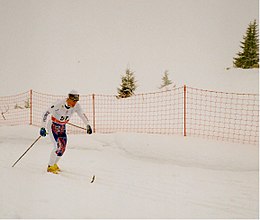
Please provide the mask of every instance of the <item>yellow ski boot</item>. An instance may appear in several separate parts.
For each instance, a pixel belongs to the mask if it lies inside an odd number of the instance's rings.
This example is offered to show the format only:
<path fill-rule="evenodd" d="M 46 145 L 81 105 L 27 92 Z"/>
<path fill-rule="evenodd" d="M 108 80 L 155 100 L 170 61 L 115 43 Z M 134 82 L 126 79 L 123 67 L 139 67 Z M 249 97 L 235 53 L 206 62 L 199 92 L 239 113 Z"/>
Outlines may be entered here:
<path fill-rule="evenodd" d="M 50 166 L 50 164 L 47 169 L 47 172 L 50 172 L 54 174 L 58 174 L 57 168 L 53 165 L 54 166 Z"/>
<path fill-rule="evenodd" d="M 61 171 L 58 165 L 56 164 L 52 165 L 55 167 L 56 171 L 61 172 Z"/>

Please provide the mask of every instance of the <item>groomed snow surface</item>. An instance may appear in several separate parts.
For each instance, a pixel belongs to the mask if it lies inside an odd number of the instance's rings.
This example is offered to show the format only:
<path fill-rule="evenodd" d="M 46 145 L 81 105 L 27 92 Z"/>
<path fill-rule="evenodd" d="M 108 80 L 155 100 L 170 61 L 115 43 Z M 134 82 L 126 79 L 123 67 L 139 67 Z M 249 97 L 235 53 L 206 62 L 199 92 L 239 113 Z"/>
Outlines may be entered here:
<path fill-rule="evenodd" d="M 93 218 L 109 218 L 113 219 L 118 218 L 124 219 L 129 218 L 206 218 L 210 219 L 219 218 L 258 218 L 259 213 L 258 170 L 258 146 L 227 143 L 189 137 L 175 136 L 126 133 L 82 135 L 68 135 L 68 147 L 59 164 L 63 172 L 58 175 L 47 173 L 46 169 L 52 145 L 49 137 L 41 138 L 13 168 L 11 166 L 25 151 L 39 135 L 39 129 L 32 126 L 1 126 L 0 131 L 0 218 Z M 90 183 L 93 174 L 96 178 L 95 183 Z"/>

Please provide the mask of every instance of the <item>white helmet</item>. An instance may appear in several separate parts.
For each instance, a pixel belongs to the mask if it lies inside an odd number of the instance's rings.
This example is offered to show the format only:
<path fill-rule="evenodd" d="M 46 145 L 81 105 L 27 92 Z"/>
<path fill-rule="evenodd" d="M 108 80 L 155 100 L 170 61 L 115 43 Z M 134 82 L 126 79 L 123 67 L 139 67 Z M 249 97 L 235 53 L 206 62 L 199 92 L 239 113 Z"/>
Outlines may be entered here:
<path fill-rule="evenodd" d="M 68 96 L 71 100 L 78 101 L 79 101 L 79 93 L 75 90 L 73 90 L 69 92 Z"/>

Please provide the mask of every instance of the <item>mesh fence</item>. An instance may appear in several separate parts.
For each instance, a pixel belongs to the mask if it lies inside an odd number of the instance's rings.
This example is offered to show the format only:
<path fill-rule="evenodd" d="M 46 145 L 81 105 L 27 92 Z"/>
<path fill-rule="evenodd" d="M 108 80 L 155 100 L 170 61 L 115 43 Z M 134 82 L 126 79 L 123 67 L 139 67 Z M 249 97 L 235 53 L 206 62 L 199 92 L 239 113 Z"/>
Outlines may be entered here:
<path fill-rule="evenodd" d="M 29 124 L 30 120 L 30 94 L 31 93 L 27 92 L 26 93 L 22 93 L 17 95 L 0 97 L 0 109 L 1 113 L 0 120 L 0 125 L 12 125 Z"/>
<path fill-rule="evenodd" d="M 259 132 L 259 94 L 250 94 L 228 93 L 204 90 L 185 86 L 165 91 L 135 95 L 128 98 L 118 98 L 113 95 L 99 95 L 97 94 L 80 96 L 80 103 L 92 126 L 94 132 L 99 133 L 126 132 L 131 132 L 161 134 L 175 134 L 191 136 L 199 136 L 212 139 L 240 143 L 258 144 Z M 34 91 L 30 91 L 14 96 L 0 97 L 0 106 L 1 114 L 0 125 L 10 125 L 31 124 L 39 127 L 45 110 L 58 100 L 67 97 L 40 93 Z M 85 126 L 76 113 L 69 122 L 85 128 Z M 67 126 L 68 133 L 82 133 L 86 131 L 72 126 Z"/>
<path fill-rule="evenodd" d="M 259 96 L 255 94 L 249 94 L 227 93 L 204 90 L 188 87 L 187 90 L 187 135 L 207 137 L 221 140 L 235 142 L 256 144 L 258 143 L 259 119 Z"/>
<path fill-rule="evenodd" d="M 182 134 L 183 130 L 183 87 L 171 90 L 162 92 L 143 94 L 136 95 L 128 98 L 121 98 L 119 99 L 115 96 L 95 95 L 95 115 L 96 121 L 95 123 L 96 131 L 101 133 L 108 132 L 116 132 L 120 131 L 125 132 L 131 132 L 165 134 Z"/>

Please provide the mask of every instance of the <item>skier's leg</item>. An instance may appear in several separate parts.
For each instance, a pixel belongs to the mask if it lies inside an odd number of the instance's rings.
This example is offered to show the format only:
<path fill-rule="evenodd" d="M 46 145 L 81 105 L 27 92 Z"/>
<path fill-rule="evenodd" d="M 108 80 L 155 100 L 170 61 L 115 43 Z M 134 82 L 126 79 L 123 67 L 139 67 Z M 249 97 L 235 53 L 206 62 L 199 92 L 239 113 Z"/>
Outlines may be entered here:
<path fill-rule="evenodd" d="M 65 132 L 62 136 L 63 137 L 58 137 L 57 142 L 57 150 L 55 152 L 57 156 L 55 160 L 55 163 L 56 165 L 64 153 L 66 149 L 67 141 L 67 137 Z"/>
<path fill-rule="evenodd" d="M 53 167 L 54 170 L 59 171 L 61 171 L 60 170 L 57 164 L 61 157 L 64 153 L 66 148 L 67 140 L 66 130 L 65 125 L 59 125 L 51 123 L 51 124 L 49 127 L 51 141 L 53 142 L 54 147 L 50 154 L 49 167 L 52 167 Z"/>
<path fill-rule="evenodd" d="M 58 136 L 57 135 L 53 129 L 52 122 L 49 122 L 48 125 L 48 130 L 50 138 L 53 144 L 53 148 L 50 155 L 49 164 L 47 165 L 52 166 L 56 163 L 55 162 L 57 157 L 56 151 L 57 149 L 57 141 L 56 141 Z"/>

